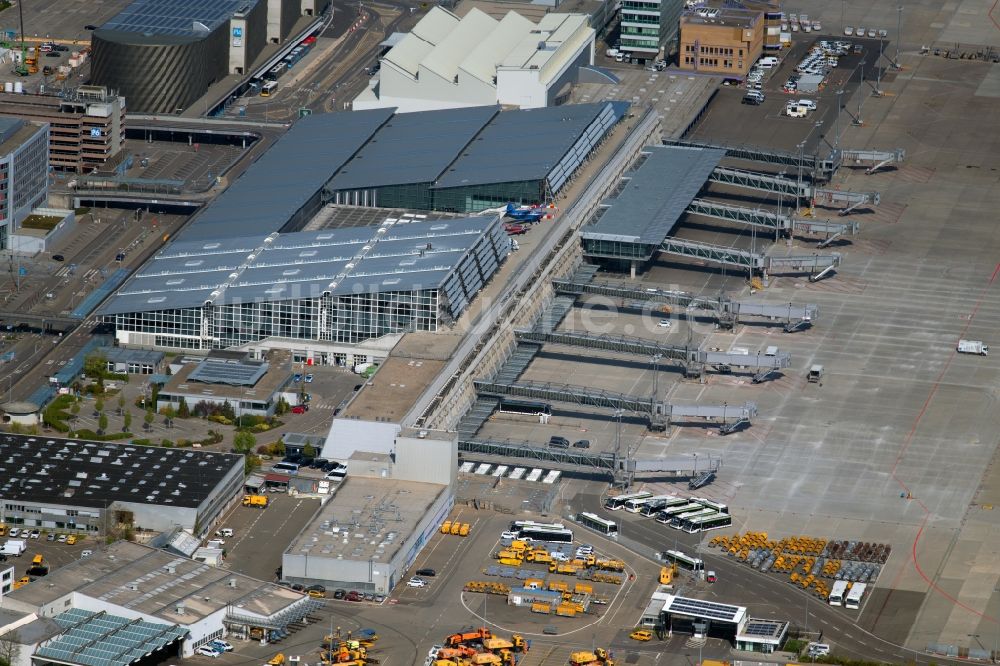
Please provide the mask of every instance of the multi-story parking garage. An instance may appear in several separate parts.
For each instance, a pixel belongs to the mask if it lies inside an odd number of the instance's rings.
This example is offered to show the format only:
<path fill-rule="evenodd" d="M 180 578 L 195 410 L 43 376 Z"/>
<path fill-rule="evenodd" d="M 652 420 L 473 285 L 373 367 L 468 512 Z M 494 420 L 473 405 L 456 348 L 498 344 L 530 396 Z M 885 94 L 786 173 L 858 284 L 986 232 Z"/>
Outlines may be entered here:
<path fill-rule="evenodd" d="M 312 0 L 177 0 L 167 3 L 157 0 L 136 0 L 93 33 L 92 83 L 116 90 L 128 99 L 130 111 L 148 113 L 172 113 L 185 109 L 204 94 L 211 85 L 229 75 L 246 73 L 268 42 L 280 43 L 290 34 L 298 17 L 306 11 L 314 11 Z"/>

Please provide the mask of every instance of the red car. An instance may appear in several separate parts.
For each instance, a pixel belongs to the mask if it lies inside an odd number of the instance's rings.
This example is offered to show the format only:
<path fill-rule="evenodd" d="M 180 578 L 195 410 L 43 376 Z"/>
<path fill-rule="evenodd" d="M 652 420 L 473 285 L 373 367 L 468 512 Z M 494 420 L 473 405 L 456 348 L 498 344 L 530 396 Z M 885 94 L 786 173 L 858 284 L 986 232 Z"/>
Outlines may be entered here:
<path fill-rule="evenodd" d="M 346 595 L 346 600 L 354 602 L 358 602 L 363 600 L 363 595 L 356 591 L 351 591 Z"/>
<path fill-rule="evenodd" d="M 303 414 L 308 411 L 308 406 L 304 405 L 299 405 L 292 407 L 291 412 L 294 414 Z"/>
<path fill-rule="evenodd" d="M 504 228 L 508 235 L 518 235 L 525 234 L 528 230 L 525 226 L 518 224 L 507 224 Z"/>
<path fill-rule="evenodd" d="M 317 40 L 317 38 L 313 35 L 312 35 L 308 37 L 301 43 L 304 45 L 309 45 L 314 44 Z"/>

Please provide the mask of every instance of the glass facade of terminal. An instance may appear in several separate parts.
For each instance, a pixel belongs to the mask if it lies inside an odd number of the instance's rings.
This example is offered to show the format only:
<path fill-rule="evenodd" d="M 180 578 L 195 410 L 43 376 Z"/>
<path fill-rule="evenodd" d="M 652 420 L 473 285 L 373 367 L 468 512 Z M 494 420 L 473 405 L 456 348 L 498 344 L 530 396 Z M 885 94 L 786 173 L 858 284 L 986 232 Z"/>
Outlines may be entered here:
<path fill-rule="evenodd" d="M 485 184 L 463 187 L 432 189 L 430 183 L 425 183 L 391 186 L 361 190 L 340 191 L 333 193 L 331 202 L 337 204 L 389 208 L 401 208 L 415 210 L 431 210 L 464 213 L 473 213 L 504 205 L 509 202 L 532 205 L 542 203 L 550 198 L 544 179 L 514 182 Z"/>

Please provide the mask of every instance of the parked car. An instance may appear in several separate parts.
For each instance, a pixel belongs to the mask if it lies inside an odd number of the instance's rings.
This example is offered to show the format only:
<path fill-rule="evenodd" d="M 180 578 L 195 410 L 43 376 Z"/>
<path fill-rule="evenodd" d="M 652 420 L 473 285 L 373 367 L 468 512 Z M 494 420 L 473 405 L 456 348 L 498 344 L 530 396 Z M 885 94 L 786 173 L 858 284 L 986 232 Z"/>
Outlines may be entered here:
<path fill-rule="evenodd" d="M 419 588 L 426 587 L 427 583 L 423 580 L 418 578 L 412 578 L 405 584 L 409 587 Z"/>
<path fill-rule="evenodd" d="M 208 644 L 218 648 L 225 652 L 233 651 L 233 646 L 229 642 L 219 639 L 215 639 Z"/>
<path fill-rule="evenodd" d="M 307 410 L 307 406 L 303 405 L 297 405 L 291 408 L 291 413 L 296 414 L 304 414 Z"/>
<path fill-rule="evenodd" d="M 339 589 L 339 588 L 334 591 L 333 598 L 336 599 L 344 599 L 348 592 L 344 589 Z"/>
<path fill-rule="evenodd" d="M 47 541 L 55 541 L 57 537 L 55 533 L 49 533 L 46 538 Z"/>
<path fill-rule="evenodd" d="M 93 551 L 89 549 L 84 549 L 86 550 L 81 551 L 81 558 L 83 558 L 90 557 L 93 553 Z"/>
<path fill-rule="evenodd" d="M 37 529 L 35 529 L 30 532 L 30 538 L 34 539 L 38 539 L 40 536 L 40 531 Z"/>
<path fill-rule="evenodd" d="M 220 656 L 221 652 L 215 649 L 210 645 L 202 645 L 196 650 L 196 654 L 213 658 Z"/>
<path fill-rule="evenodd" d="M 325 593 L 326 591 L 325 586 L 319 584 L 315 584 L 306 588 L 307 591 L 316 591 Z"/>
<path fill-rule="evenodd" d="M 312 383 L 314 379 L 314 375 L 312 374 L 306 374 L 303 380 L 307 383 Z"/>
<path fill-rule="evenodd" d="M 586 439 L 582 439 L 574 442 L 573 445 L 574 448 L 590 448 L 590 441 Z"/>
<path fill-rule="evenodd" d="M 297 383 L 301 381 L 303 376 L 301 373 L 297 373 L 293 375 L 293 383 Z"/>
<path fill-rule="evenodd" d="M 416 573 L 417 576 L 434 577 L 436 576 L 436 570 L 431 568 L 423 568 L 417 570 Z"/>
<path fill-rule="evenodd" d="M 564 437 L 558 436 L 551 436 L 549 442 L 549 446 L 555 448 L 569 448 L 570 444 L 569 440 Z"/>
<path fill-rule="evenodd" d="M 709 583 L 715 583 L 717 580 L 717 576 L 715 571 L 706 571 L 706 581 Z"/>
<path fill-rule="evenodd" d="M 349 591 L 345 597 L 347 601 L 358 602 L 362 600 L 364 596 L 360 592 L 356 591 Z"/>

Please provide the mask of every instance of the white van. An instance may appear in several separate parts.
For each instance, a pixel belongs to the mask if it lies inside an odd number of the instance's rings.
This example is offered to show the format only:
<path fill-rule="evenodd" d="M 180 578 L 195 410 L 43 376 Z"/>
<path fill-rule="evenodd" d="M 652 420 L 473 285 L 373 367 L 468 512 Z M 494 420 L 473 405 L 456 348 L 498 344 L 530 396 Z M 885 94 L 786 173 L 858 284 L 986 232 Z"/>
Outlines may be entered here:
<path fill-rule="evenodd" d="M 755 64 L 759 67 L 766 69 L 771 69 L 779 64 L 778 58 L 771 56 L 766 56 L 768 57 L 763 57 Z"/>

